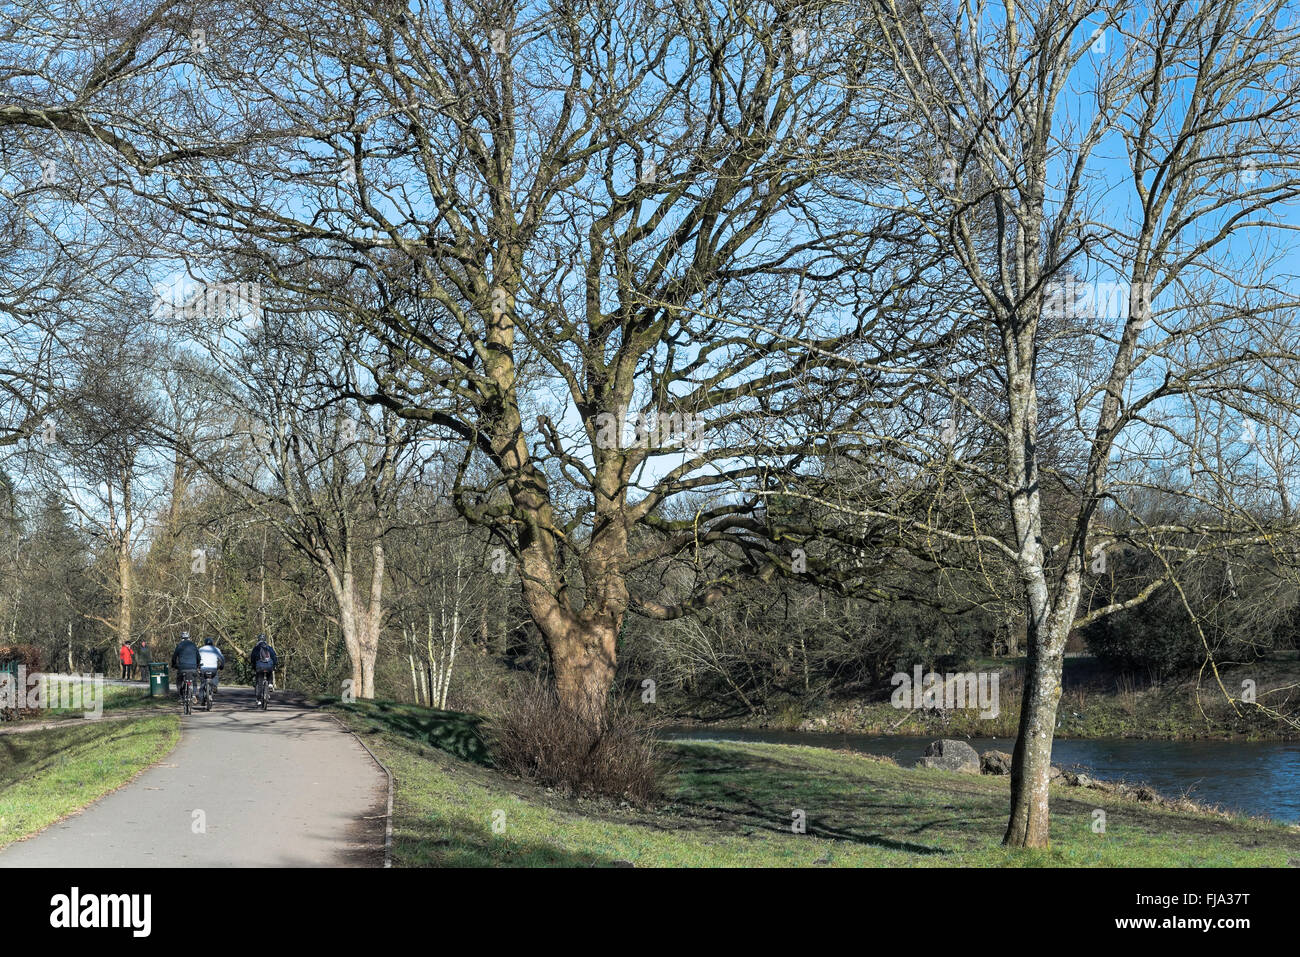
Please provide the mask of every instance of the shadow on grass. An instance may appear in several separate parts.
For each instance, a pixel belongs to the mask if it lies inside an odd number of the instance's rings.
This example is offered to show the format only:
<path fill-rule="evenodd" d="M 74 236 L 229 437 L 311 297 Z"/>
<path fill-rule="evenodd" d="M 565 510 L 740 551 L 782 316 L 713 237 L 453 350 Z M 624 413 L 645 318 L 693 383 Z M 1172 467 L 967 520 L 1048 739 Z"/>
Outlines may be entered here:
<path fill-rule="evenodd" d="M 790 806 L 796 802 L 805 806 L 807 835 L 925 856 L 951 854 L 951 850 L 882 834 L 879 824 L 888 820 L 899 831 L 918 834 L 936 825 L 960 826 L 968 821 L 917 821 L 918 808 L 902 803 L 874 800 L 859 792 L 841 793 L 837 782 L 819 780 L 816 771 L 777 759 L 746 754 L 742 758 L 701 747 L 679 749 L 679 771 L 688 785 L 677 798 L 693 815 L 725 829 L 742 828 L 784 834 L 790 832 Z M 792 795 L 788 784 L 798 780 L 805 786 Z"/>
<path fill-rule="evenodd" d="M 454 838 L 437 834 L 434 827 L 423 821 L 398 818 L 394 827 L 395 864 L 400 867 L 516 867 L 581 868 L 627 866 L 624 862 L 596 853 L 571 851 L 533 840 L 523 840 L 511 837 L 508 831 L 504 834 L 495 834 L 488 828 L 457 826 Z"/>
<path fill-rule="evenodd" d="M 477 715 L 432 709 L 421 706 L 383 701 L 356 701 L 344 704 L 338 698 L 321 698 L 320 702 L 361 719 L 364 731 L 375 733 L 386 731 L 448 753 L 464 761 L 487 767 L 494 766 L 482 730 L 483 718 Z"/>
<path fill-rule="evenodd" d="M 93 756 L 98 749 L 111 742 L 150 733 L 134 723 L 114 723 L 114 725 L 76 722 L 66 727 L 45 728 L 18 735 L 0 735 L 0 792 L 19 782 L 27 781 L 66 762 Z"/>

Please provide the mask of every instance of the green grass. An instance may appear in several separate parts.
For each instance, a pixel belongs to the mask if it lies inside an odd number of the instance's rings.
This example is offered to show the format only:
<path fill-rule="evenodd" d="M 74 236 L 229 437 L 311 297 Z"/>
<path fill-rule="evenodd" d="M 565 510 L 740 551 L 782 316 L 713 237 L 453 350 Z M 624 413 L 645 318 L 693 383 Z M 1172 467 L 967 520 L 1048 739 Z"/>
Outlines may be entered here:
<path fill-rule="evenodd" d="M 1010 851 L 1000 846 L 1008 808 L 1007 780 L 907 769 L 866 756 L 815 748 L 735 743 L 675 743 L 669 750 L 675 765 L 667 802 L 648 809 L 567 798 L 495 772 L 474 746 L 472 760 L 465 760 L 467 734 L 478 732 L 478 718 L 405 705 L 361 702 L 336 708 L 390 769 L 396 779 L 393 858 L 396 866 L 600 866 L 626 860 L 640 866 L 1103 866 L 1300 866 L 1300 829 L 1270 823 L 1167 811 L 1096 792 L 1053 786 L 1052 847 L 1049 851 Z M 806 812 L 806 834 L 791 832 L 794 810 Z M 1105 833 L 1092 832 L 1095 809 L 1106 811 Z M 454 741 L 453 753 L 438 747 Z"/>
<path fill-rule="evenodd" d="M 345 705 L 336 697 L 322 697 L 313 700 L 317 703 L 331 707 L 347 717 L 352 727 L 358 732 L 382 733 L 399 740 L 408 740 L 446 752 L 466 762 L 488 766 L 491 761 L 482 731 L 483 717 L 450 711 L 444 711 L 413 705 L 382 701 L 368 701 Z"/>
<path fill-rule="evenodd" d="M 176 702 L 174 689 L 166 695 L 149 696 L 147 687 L 134 687 L 111 685 L 105 685 L 102 689 L 102 709 L 105 714 L 126 710 L 176 708 Z M 36 720 L 66 717 L 82 717 L 87 710 L 84 706 L 71 708 L 46 708 Z"/>
<path fill-rule="evenodd" d="M 68 726 L 0 736 L 0 848 L 41 829 L 121 786 L 139 772 L 167 754 L 179 739 L 180 723 L 176 716 L 151 717 L 109 722 L 70 722 Z"/>

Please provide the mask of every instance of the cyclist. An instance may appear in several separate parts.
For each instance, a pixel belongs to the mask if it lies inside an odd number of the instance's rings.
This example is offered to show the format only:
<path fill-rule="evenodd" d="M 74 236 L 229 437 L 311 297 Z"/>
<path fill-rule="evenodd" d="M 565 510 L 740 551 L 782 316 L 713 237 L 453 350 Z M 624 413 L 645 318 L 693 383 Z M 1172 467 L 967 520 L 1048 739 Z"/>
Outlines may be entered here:
<path fill-rule="evenodd" d="M 224 668 L 225 660 L 223 653 L 215 646 L 213 638 L 209 637 L 204 640 L 204 645 L 198 650 L 201 674 L 210 678 L 210 694 L 215 697 L 219 678 L 217 672 Z"/>
<path fill-rule="evenodd" d="M 191 639 L 188 631 L 183 631 L 171 659 L 171 665 L 177 673 L 178 700 L 183 682 L 187 678 L 193 683 L 197 675 L 200 660 L 198 647 Z"/>
<path fill-rule="evenodd" d="M 256 681 L 264 675 L 268 682 L 272 677 L 273 672 L 278 663 L 278 655 L 268 641 L 265 634 L 259 634 L 256 642 L 250 652 L 249 661 L 255 673 L 255 688 L 257 687 Z"/>

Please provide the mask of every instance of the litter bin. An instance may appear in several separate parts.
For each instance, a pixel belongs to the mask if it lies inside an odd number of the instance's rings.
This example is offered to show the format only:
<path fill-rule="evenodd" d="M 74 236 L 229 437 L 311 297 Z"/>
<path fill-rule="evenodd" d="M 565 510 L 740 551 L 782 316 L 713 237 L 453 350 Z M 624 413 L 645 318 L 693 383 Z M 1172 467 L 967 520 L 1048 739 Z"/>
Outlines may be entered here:
<path fill-rule="evenodd" d="M 149 662 L 147 666 L 149 679 L 149 695 L 154 696 L 160 694 L 165 695 L 169 693 L 169 673 L 168 664 L 164 662 Z"/>

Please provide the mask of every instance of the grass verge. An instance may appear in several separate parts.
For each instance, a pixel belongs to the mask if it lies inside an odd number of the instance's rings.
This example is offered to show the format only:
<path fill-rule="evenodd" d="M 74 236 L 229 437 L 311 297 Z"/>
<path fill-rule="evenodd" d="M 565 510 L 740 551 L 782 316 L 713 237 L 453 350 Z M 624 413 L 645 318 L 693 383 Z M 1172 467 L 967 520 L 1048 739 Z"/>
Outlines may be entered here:
<path fill-rule="evenodd" d="M 147 686 L 142 687 L 107 685 L 102 688 L 102 711 L 107 714 L 127 710 L 156 709 L 177 709 L 176 692 L 174 687 L 167 693 L 149 697 Z M 51 717 L 83 717 L 86 709 L 82 706 L 72 708 L 49 708 L 44 712 Z"/>
<path fill-rule="evenodd" d="M 1009 802 L 1007 780 L 901 768 L 886 760 L 817 748 L 731 743 L 677 743 L 670 748 L 675 762 L 668 802 L 648 809 L 563 797 L 496 772 L 477 734 L 478 718 L 377 701 L 334 706 L 338 714 L 364 738 L 395 777 L 393 865 L 398 866 L 601 866 L 629 862 L 639 866 L 1104 866 L 1300 866 L 1300 829 L 1260 821 L 1169 811 L 1083 789 L 1053 786 L 1052 847 L 1049 851 L 1010 851 L 1000 845 Z M 1105 810 L 1105 832 L 1094 833 L 1095 810 Z M 806 833 L 794 834 L 795 811 L 803 811 Z"/>
<path fill-rule="evenodd" d="M 175 715 L 109 722 L 70 722 L 68 726 L 0 736 L 0 848 L 23 838 L 84 807 L 130 780 L 134 775 L 166 755 L 179 739 L 180 721 Z"/>

